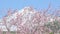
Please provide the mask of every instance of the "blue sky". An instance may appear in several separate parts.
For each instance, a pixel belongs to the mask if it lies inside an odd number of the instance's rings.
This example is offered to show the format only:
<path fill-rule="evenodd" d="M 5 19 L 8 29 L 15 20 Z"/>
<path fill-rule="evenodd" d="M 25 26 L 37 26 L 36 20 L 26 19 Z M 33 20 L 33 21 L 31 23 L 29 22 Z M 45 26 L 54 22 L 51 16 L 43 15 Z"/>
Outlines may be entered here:
<path fill-rule="evenodd" d="M 51 7 L 54 9 L 55 8 L 60 8 L 60 0 L 0 0 L 0 18 L 1 18 L 6 15 L 7 11 L 9 8 L 14 9 L 21 9 L 25 7 L 26 6 L 32 6 L 37 9 L 41 9 L 48 8 L 49 3 L 51 3 Z"/>

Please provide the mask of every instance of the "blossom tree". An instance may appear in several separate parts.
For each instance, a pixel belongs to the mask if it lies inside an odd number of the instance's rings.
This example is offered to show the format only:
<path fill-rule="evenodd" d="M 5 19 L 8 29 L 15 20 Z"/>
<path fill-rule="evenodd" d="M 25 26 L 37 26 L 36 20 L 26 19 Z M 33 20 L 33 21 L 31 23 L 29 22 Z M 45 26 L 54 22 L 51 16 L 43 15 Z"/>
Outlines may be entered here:
<path fill-rule="evenodd" d="M 0 34 L 3 34 L 1 33 L 3 32 L 1 28 L 0 30 Z"/>
<path fill-rule="evenodd" d="M 8 27 L 7 26 L 6 18 L 4 16 L 3 21 L 3 23 L 8 31 L 6 34 L 10 34 L 10 31 Z"/>
<path fill-rule="evenodd" d="M 9 21 L 7 21 L 7 17 L 5 16 L 3 18 L 3 23 L 5 26 L 7 30 L 6 34 L 10 34 L 10 29 L 11 25 Z M 10 9 L 8 12 L 8 15 L 7 16 L 10 16 L 12 14 Z M 9 18 L 8 17 L 8 19 L 9 19 Z"/>

